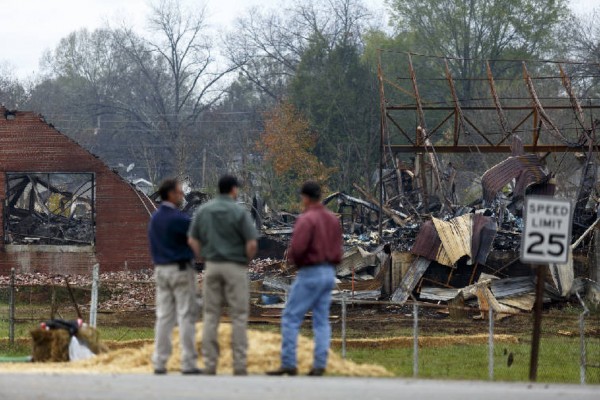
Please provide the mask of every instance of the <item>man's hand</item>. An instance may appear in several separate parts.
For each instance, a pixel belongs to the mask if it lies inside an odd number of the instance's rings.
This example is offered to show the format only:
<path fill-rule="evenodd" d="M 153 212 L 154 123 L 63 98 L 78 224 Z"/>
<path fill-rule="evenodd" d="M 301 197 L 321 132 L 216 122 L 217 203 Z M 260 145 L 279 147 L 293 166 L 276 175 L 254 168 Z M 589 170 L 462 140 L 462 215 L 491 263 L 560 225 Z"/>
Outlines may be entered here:
<path fill-rule="evenodd" d="M 251 261 L 256 256 L 258 247 L 257 240 L 250 240 L 246 242 L 246 254 L 248 261 Z"/>
<path fill-rule="evenodd" d="M 196 257 L 196 261 L 202 262 L 201 251 L 201 243 L 197 239 L 190 237 L 188 237 L 188 244 L 193 251 Z"/>

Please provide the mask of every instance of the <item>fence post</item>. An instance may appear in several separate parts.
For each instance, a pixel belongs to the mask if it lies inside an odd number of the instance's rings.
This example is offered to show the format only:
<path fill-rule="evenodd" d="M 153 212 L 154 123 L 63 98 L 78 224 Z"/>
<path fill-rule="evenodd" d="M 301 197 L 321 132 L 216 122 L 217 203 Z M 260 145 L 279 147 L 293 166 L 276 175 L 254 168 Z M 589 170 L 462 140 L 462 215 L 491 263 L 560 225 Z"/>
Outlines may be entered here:
<path fill-rule="evenodd" d="M 95 264 L 93 267 L 92 276 L 92 291 L 91 295 L 90 318 L 90 323 L 89 321 L 90 326 L 95 328 L 97 324 L 98 295 L 99 283 L 99 264 Z"/>
<path fill-rule="evenodd" d="M 586 380 L 586 367 L 587 362 L 586 357 L 585 334 L 585 313 L 581 313 L 579 322 L 580 328 L 580 383 L 585 386 Z"/>
<path fill-rule="evenodd" d="M 419 349 L 418 314 L 418 304 L 415 302 L 413 305 L 413 377 L 416 378 L 418 377 L 419 369 L 419 353 L 418 355 Z"/>
<path fill-rule="evenodd" d="M 346 299 L 346 294 L 344 291 L 342 294 L 342 329 L 341 335 L 342 337 L 342 351 L 341 349 L 342 358 L 345 359 L 346 357 L 346 314 L 347 310 Z"/>
<path fill-rule="evenodd" d="M 580 382 L 582 385 L 586 385 L 587 362 L 586 346 L 585 339 L 585 317 L 589 314 L 589 310 L 578 292 L 576 290 L 576 295 L 582 306 L 583 310 L 579 318 L 580 340 Z"/>
<path fill-rule="evenodd" d="M 492 307 L 490 305 L 488 314 L 489 316 L 489 328 L 488 351 L 488 364 L 489 380 L 492 381 L 494 380 L 494 315 Z"/>
<path fill-rule="evenodd" d="M 15 269 L 11 268 L 10 278 L 9 301 L 9 341 L 10 345 L 14 345 L 15 333 Z"/>

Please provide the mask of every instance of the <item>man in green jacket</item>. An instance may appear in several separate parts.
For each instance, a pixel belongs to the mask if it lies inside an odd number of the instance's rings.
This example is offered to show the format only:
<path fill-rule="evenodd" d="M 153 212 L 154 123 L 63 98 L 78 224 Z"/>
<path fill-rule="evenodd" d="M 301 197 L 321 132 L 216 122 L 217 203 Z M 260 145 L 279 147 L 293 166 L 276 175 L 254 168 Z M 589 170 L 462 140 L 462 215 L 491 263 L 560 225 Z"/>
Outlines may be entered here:
<path fill-rule="evenodd" d="M 201 207 L 194 215 L 188 234 L 188 242 L 198 258 L 206 261 L 206 267 L 203 280 L 203 332 L 202 349 L 205 365 L 205 374 L 216 374 L 219 354 L 218 337 L 218 327 L 224 302 L 228 304 L 232 321 L 232 346 L 235 375 L 246 375 L 247 359 L 247 324 L 249 309 L 249 284 L 247 270 L 248 262 L 256 256 L 258 234 L 251 217 L 247 210 L 236 203 L 239 185 L 236 177 L 225 175 L 219 179 L 219 196 Z"/>

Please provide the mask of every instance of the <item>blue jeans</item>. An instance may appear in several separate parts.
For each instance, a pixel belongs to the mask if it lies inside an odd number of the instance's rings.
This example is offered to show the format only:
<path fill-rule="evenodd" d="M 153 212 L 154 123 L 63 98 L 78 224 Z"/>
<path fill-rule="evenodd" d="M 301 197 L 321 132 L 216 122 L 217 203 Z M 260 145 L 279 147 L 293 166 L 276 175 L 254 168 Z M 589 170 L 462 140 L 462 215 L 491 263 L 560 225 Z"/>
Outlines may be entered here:
<path fill-rule="evenodd" d="M 283 313 L 281 326 L 282 330 L 282 368 L 295 368 L 297 364 L 297 339 L 301 325 L 307 312 L 312 311 L 312 323 L 315 343 L 313 368 L 326 368 L 331 336 L 331 327 L 329 321 L 329 316 L 331 301 L 331 292 L 335 285 L 335 268 L 329 264 L 302 268 L 297 272 L 297 277 L 292 286 L 285 309 Z"/>

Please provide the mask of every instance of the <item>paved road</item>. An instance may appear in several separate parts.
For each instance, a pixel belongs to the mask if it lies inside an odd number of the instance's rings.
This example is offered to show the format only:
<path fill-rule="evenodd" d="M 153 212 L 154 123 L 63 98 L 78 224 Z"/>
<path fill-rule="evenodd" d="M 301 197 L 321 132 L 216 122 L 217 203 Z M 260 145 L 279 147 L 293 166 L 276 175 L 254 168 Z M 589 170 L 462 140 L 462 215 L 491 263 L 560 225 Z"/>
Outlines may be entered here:
<path fill-rule="evenodd" d="M 517 399 L 522 400 L 571 400 L 600 399 L 600 386 L 539 385 L 472 382 L 431 381 L 417 380 L 328 378 L 274 378 L 257 376 L 237 378 L 225 376 L 211 377 L 187 377 L 176 375 L 156 377 L 149 375 L 72 375 L 5 374 L 0 376 L 0 399 L 15 400 L 97 400 L 144 400 L 205 399 L 216 400 L 225 399 L 240 400 L 249 399 L 272 400 L 342 399 L 381 400 L 385 399 L 454 400 L 476 399 L 493 400 Z"/>

